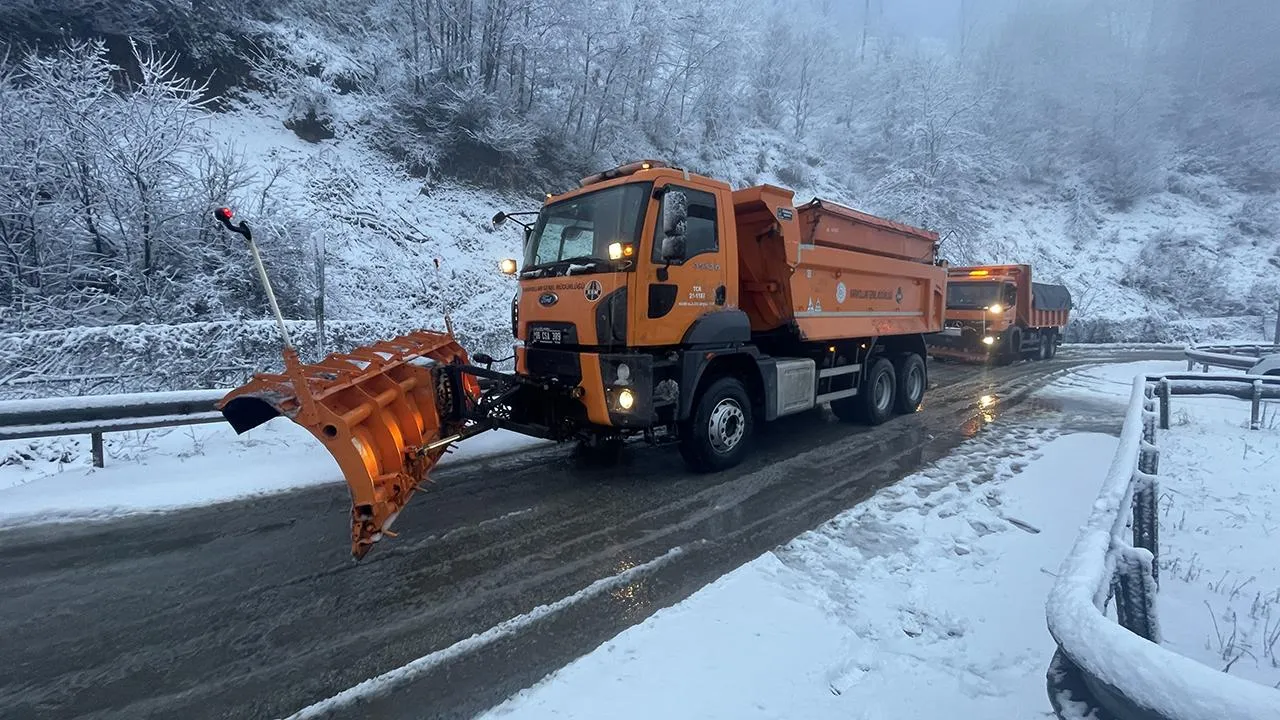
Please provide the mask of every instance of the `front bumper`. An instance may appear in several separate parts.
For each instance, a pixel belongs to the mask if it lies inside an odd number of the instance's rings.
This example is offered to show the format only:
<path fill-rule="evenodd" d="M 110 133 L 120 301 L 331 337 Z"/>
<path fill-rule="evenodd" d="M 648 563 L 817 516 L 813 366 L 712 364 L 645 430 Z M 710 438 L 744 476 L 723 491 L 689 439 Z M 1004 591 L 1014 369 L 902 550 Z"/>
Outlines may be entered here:
<path fill-rule="evenodd" d="M 988 332 L 984 334 L 981 328 L 963 325 L 958 334 L 943 332 L 926 335 L 926 343 L 930 354 L 936 357 L 945 357 L 970 360 L 986 360 L 997 355 L 1004 341 L 1003 333 Z M 992 343 L 983 343 L 983 337 L 992 337 Z"/>
<path fill-rule="evenodd" d="M 581 409 L 581 423 L 590 425 L 626 429 L 641 429 L 652 427 L 656 421 L 653 398 L 653 357 L 647 354 L 582 352 L 550 347 L 528 346 L 517 350 L 517 372 L 534 379 L 549 378 L 559 385 L 572 388 L 574 397 Z"/>

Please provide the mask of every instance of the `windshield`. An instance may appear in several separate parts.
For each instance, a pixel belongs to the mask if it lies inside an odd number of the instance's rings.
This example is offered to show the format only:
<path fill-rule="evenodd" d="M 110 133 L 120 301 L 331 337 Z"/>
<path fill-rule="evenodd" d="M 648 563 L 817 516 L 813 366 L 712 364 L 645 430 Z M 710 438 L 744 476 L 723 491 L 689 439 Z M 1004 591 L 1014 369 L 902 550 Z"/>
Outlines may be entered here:
<path fill-rule="evenodd" d="M 1001 301 L 1000 294 L 1001 283 L 993 281 L 981 282 L 953 282 L 948 283 L 947 296 L 947 309 L 981 309 Z"/>
<path fill-rule="evenodd" d="M 609 264 L 609 245 L 613 243 L 638 243 L 646 205 L 652 183 L 635 183 L 608 188 L 549 205 L 542 209 L 525 251 L 524 269 L 569 261 L 590 267 L 595 263 L 602 265 Z"/>

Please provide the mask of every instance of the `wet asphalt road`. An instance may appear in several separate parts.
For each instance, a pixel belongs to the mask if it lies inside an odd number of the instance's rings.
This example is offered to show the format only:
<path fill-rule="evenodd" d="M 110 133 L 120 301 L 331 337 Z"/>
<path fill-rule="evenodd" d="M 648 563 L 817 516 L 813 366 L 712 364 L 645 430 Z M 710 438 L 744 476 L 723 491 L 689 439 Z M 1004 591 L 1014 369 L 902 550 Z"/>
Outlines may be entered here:
<path fill-rule="evenodd" d="M 480 648 L 441 659 L 409 684 L 336 713 L 337 717 L 403 719 L 471 717 L 664 607 L 672 605 L 736 566 L 810 529 L 946 452 L 988 423 L 1023 417 L 1061 417 L 1062 423 L 1112 429 L 1119 416 L 1108 406 L 1067 408 L 1028 397 L 1047 380 L 1083 363 L 1182 358 L 1179 352 L 1122 352 L 1105 355 L 1063 353 L 1055 361 L 993 369 L 931 362 L 931 387 L 923 411 L 876 428 L 842 425 L 818 410 L 762 427 L 753 456 L 740 468 L 712 476 L 687 475 L 674 448 L 631 448 L 617 469 L 584 469 L 564 446 L 458 466 L 436 473 L 437 486 L 420 495 L 397 523 L 398 539 L 384 542 L 359 566 L 349 561 L 346 489 L 330 486 L 182 512 L 90 524 L 0 531 L 0 718 L 280 718 L 378 675 L 679 547 L 681 554 L 631 582 L 596 594 Z M 983 394 L 996 397 L 990 407 L 977 407 Z"/>

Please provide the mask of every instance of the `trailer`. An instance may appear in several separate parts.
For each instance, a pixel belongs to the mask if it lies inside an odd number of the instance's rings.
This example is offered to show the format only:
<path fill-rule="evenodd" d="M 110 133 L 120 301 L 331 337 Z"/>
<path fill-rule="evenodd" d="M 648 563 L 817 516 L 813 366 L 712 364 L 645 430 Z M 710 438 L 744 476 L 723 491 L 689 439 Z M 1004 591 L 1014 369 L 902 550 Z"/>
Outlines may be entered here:
<path fill-rule="evenodd" d="M 984 362 L 1010 362 L 1022 358 L 1048 360 L 1055 356 L 1072 308 L 1072 298 L 1068 289 L 1060 285 L 1034 282 L 1030 264 L 954 267 L 948 269 L 947 307 L 944 327 L 940 333 L 928 336 L 929 351 L 932 356 Z"/>
<path fill-rule="evenodd" d="M 495 215 L 495 226 L 511 221 L 524 228 L 524 258 L 501 261 L 500 269 L 518 280 L 511 307 L 515 371 L 499 372 L 488 355 L 468 355 L 448 333 L 421 332 L 303 366 L 286 351 L 286 374 L 259 377 L 225 397 L 221 409 L 238 432 L 282 414 L 307 427 L 337 457 L 353 493 L 353 554 L 360 558 L 381 537 L 444 449 L 479 432 L 500 428 L 558 441 L 576 441 L 599 459 L 612 458 L 628 435 L 677 446 L 689 468 L 702 473 L 729 469 L 745 459 L 758 424 L 826 405 L 841 420 L 878 424 L 921 407 L 927 383 L 925 335 L 943 330 L 947 273 L 937 260 L 937 235 L 817 199 L 796 207 L 792 191 L 767 184 L 734 191 L 726 183 L 654 161 L 638 161 L 583 179 L 577 189 L 548 197 L 539 211 Z"/>

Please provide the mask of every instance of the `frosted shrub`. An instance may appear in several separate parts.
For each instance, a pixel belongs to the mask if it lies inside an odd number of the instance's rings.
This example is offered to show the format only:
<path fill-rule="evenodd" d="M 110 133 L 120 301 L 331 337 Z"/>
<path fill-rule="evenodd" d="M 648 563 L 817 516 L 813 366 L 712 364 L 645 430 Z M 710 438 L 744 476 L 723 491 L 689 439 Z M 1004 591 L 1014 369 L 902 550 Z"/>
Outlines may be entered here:
<path fill-rule="evenodd" d="M 305 76 L 299 79 L 284 125 L 295 132 L 302 139 L 311 142 L 317 142 L 335 137 L 334 124 L 334 114 L 329 86 L 318 78 Z"/>

